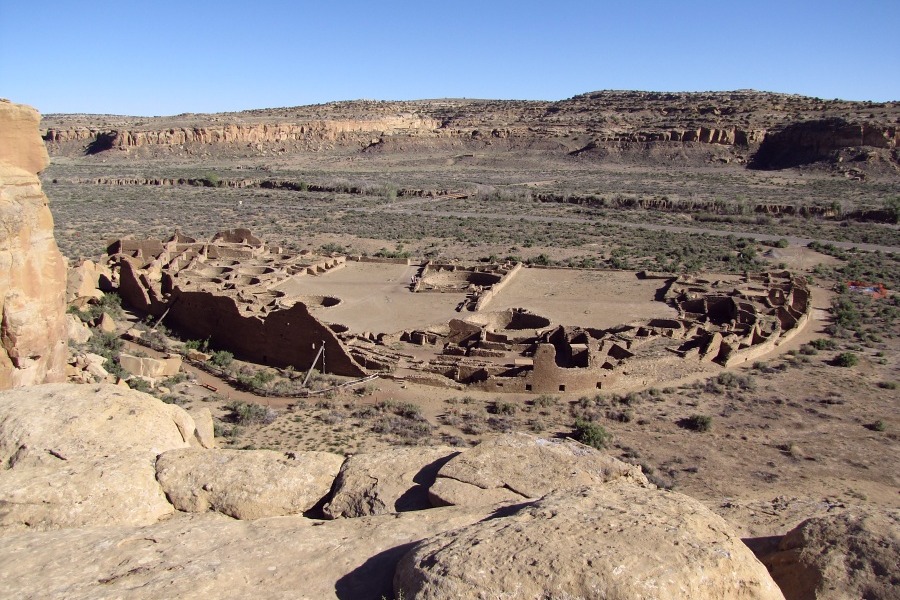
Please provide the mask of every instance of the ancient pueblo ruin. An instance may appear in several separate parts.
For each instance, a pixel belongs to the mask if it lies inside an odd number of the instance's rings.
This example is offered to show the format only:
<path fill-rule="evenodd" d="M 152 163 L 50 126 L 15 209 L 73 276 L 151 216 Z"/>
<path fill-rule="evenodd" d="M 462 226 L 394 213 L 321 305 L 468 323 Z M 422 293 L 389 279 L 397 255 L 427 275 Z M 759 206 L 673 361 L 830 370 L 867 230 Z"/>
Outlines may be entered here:
<path fill-rule="evenodd" d="M 662 273 L 537 268 L 514 264 L 462 264 L 336 255 L 284 254 L 280 248 L 268 246 L 244 228 L 221 232 L 205 243 L 178 233 L 166 241 L 123 239 L 110 245 L 109 254 L 118 274 L 119 293 L 130 305 L 162 320 L 190 339 L 208 339 L 213 347 L 227 349 L 245 360 L 277 367 L 311 368 L 324 363 L 323 370 L 336 375 L 362 377 L 371 374 L 435 386 L 464 387 L 486 391 L 548 393 L 615 389 L 624 381 L 638 381 L 643 385 L 688 374 L 707 362 L 729 367 L 764 355 L 798 332 L 809 318 L 810 296 L 804 280 L 783 272 L 735 276 L 678 276 Z M 647 317 L 599 326 L 589 317 L 581 321 L 564 307 L 575 305 L 585 314 L 612 312 L 608 302 L 567 283 L 551 287 L 559 302 L 543 302 L 546 314 L 530 305 L 528 297 L 514 290 L 517 279 L 528 279 L 527 288 L 562 275 L 574 281 L 587 277 L 599 284 L 626 281 L 646 297 L 627 298 L 642 307 Z M 384 320 L 366 318 L 385 310 Z"/>

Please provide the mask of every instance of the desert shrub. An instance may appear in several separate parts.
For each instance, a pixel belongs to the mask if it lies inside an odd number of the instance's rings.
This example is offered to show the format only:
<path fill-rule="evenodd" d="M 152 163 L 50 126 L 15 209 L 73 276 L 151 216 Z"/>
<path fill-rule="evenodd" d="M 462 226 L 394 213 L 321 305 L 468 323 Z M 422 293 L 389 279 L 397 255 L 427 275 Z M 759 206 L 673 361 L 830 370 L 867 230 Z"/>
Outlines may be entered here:
<path fill-rule="evenodd" d="M 695 414 L 680 421 L 679 424 L 684 428 L 699 432 L 709 432 L 712 428 L 712 416 Z"/>
<path fill-rule="evenodd" d="M 789 243 L 787 239 L 781 238 L 774 243 L 775 248 L 785 248 L 789 247 Z"/>
<path fill-rule="evenodd" d="M 600 425 L 581 419 L 576 419 L 574 427 L 573 438 L 586 445 L 599 449 L 607 448 L 613 437 Z"/>
<path fill-rule="evenodd" d="M 814 346 L 810 344 L 803 344 L 799 350 L 800 354 L 808 356 L 812 356 L 817 354 L 818 350 Z"/>
<path fill-rule="evenodd" d="M 165 334 L 158 329 L 146 332 L 142 336 L 142 338 L 147 344 L 151 348 L 158 351 L 163 352 L 168 350 L 169 344 L 168 340 Z"/>
<path fill-rule="evenodd" d="M 199 183 L 204 187 L 214 187 L 216 188 L 224 186 L 224 183 L 219 176 L 213 173 L 210 173 L 199 179 Z"/>
<path fill-rule="evenodd" d="M 872 424 L 871 429 L 878 432 L 883 432 L 887 430 L 887 425 L 884 420 L 879 419 Z"/>
<path fill-rule="evenodd" d="M 121 350 L 123 343 L 121 339 L 113 333 L 103 332 L 95 332 L 87 343 L 87 349 L 88 351 L 102 356 L 110 360 L 117 356 Z"/>
<path fill-rule="evenodd" d="M 835 358 L 835 365 L 842 367 L 852 367 L 857 365 L 859 361 L 858 357 L 855 353 L 847 351 L 840 354 Z"/>
<path fill-rule="evenodd" d="M 120 364 L 117 360 L 107 358 L 102 365 L 107 372 L 118 379 L 123 379 L 130 375 Z"/>
<path fill-rule="evenodd" d="M 233 355 L 230 351 L 222 350 L 213 353 L 209 361 L 213 365 L 224 369 L 233 363 Z"/>
<path fill-rule="evenodd" d="M 493 403 L 490 410 L 493 414 L 500 415 L 511 416 L 516 413 L 517 407 L 514 403 L 505 401 L 498 400 Z"/>
<path fill-rule="evenodd" d="M 630 423 L 633 419 L 633 412 L 630 408 L 625 410 L 613 410 L 607 411 L 606 415 L 608 419 L 624 423 Z"/>
<path fill-rule="evenodd" d="M 236 378 L 239 384 L 249 389 L 261 392 L 269 389 L 269 384 L 275 379 L 275 375 L 271 372 L 264 369 L 253 371 L 243 370 L 237 374 Z"/>
<path fill-rule="evenodd" d="M 882 381 L 877 384 L 879 388 L 891 390 L 895 390 L 897 387 L 897 383 L 893 381 Z"/>
<path fill-rule="evenodd" d="M 274 409 L 254 403 L 236 401 L 227 405 L 226 408 L 231 411 L 231 417 L 235 423 L 243 426 L 269 424 L 275 421 L 278 415 Z"/>
<path fill-rule="evenodd" d="M 823 351 L 826 350 L 832 350 L 836 348 L 836 344 L 833 340 L 826 338 L 821 338 L 810 341 L 809 345 L 817 350 Z"/>
<path fill-rule="evenodd" d="M 130 389 L 146 393 L 150 393 L 152 390 L 150 383 L 146 380 L 142 378 L 138 377 L 133 377 L 127 381 L 127 382 Z"/>
<path fill-rule="evenodd" d="M 533 405 L 537 407 L 544 408 L 548 408 L 556 405 L 558 401 L 558 397 L 542 394 L 533 400 Z"/>
<path fill-rule="evenodd" d="M 731 372 L 722 372 L 716 378 L 716 383 L 726 388 L 738 388 L 742 390 L 752 391 L 757 386 L 750 375 L 742 375 Z"/>
<path fill-rule="evenodd" d="M 838 328 L 854 329 L 860 326 L 862 321 L 862 316 L 859 310 L 855 304 L 851 299 L 844 296 L 839 296 L 832 301 L 832 312 L 834 316 L 834 321 L 833 325 Z"/>
<path fill-rule="evenodd" d="M 427 421 L 404 418 L 396 415 L 383 415 L 375 421 L 372 427 L 372 431 L 378 433 L 396 436 L 403 443 L 414 443 L 421 439 L 430 435 L 433 428 Z"/>
<path fill-rule="evenodd" d="M 197 350 L 203 352 L 207 352 L 209 345 L 209 339 L 204 340 L 189 340 L 184 343 L 185 350 Z"/>
<path fill-rule="evenodd" d="M 487 425 L 491 430 L 506 433 L 512 431 L 514 424 L 514 422 L 510 419 L 494 416 L 492 416 L 487 419 Z"/>
<path fill-rule="evenodd" d="M 333 242 L 329 242 L 320 246 L 321 252 L 328 254 L 334 253 L 335 254 L 346 254 L 348 253 L 347 249 L 343 246 L 339 244 Z"/>

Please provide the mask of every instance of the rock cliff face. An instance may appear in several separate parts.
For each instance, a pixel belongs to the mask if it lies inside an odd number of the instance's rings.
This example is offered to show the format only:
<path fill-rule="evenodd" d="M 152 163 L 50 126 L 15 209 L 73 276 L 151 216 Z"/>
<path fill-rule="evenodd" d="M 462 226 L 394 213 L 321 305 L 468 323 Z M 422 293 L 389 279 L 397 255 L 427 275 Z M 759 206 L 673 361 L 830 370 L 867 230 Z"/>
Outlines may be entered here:
<path fill-rule="evenodd" d="M 53 220 L 36 174 L 48 165 L 48 155 L 38 133 L 39 114 L 32 108 L 0 100 L 0 389 L 45 383 L 63 381 L 66 352 L 65 296 L 66 290 L 66 265 L 53 236 Z"/>
<path fill-rule="evenodd" d="M 599 161 L 639 161 L 747 163 L 761 144 L 797 152 L 806 160 L 834 159 L 833 152 L 848 147 L 895 149 L 897 144 L 897 105 L 831 100 L 749 91 L 698 93 L 594 92 L 555 102 L 539 101 L 445 99 L 396 102 L 358 101 L 208 115 L 187 114 L 170 117 L 137 118 L 102 115 L 50 115 L 44 137 L 52 154 L 73 155 L 113 150 L 138 151 L 142 157 L 163 153 L 288 154 L 298 152 L 465 152 L 522 151 Z M 842 123 L 838 131 L 821 124 L 836 120 Z M 755 164 L 779 166 L 764 156 Z"/>

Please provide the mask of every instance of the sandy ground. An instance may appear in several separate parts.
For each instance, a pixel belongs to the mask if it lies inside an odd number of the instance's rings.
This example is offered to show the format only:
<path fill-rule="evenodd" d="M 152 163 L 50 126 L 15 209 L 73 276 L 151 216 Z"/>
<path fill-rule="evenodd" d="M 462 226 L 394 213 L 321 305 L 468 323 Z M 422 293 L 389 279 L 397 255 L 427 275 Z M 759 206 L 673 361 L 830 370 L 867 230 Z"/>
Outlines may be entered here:
<path fill-rule="evenodd" d="M 295 277 L 277 288 L 290 294 L 335 296 L 341 299 L 341 304 L 330 308 L 320 307 L 314 309 L 314 315 L 327 322 L 345 325 L 353 332 L 391 333 L 407 329 L 421 329 L 433 324 L 444 323 L 459 316 L 455 309 L 465 294 L 438 294 L 412 293 L 408 288 L 411 278 L 418 270 L 418 266 L 372 263 L 347 262 L 346 267 L 315 277 Z"/>
<path fill-rule="evenodd" d="M 587 327 L 606 328 L 636 320 L 655 318 L 673 318 L 677 316 L 676 310 L 654 299 L 657 290 L 665 283 L 661 280 L 641 280 L 632 272 L 540 269 L 527 268 L 520 271 L 514 278 L 485 308 L 489 311 L 496 311 L 512 308 L 524 307 L 535 313 L 548 318 L 554 323 Z"/>

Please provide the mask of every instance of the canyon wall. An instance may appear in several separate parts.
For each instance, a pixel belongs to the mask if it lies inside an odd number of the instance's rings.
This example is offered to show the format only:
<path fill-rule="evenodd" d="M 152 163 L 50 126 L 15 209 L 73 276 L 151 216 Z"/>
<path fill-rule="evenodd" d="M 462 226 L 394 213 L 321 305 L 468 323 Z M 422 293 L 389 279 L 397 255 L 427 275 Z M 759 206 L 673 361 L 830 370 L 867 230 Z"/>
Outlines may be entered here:
<path fill-rule="evenodd" d="M 0 99 L 0 389 L 63 381 L 66 355 L 65 293 L 66 289 L 66 265 L 53 237 L 53 220 L 37 174 L 48 165 L 49 159 L 38 132 L 39 114 L 32 108 Z"/>

